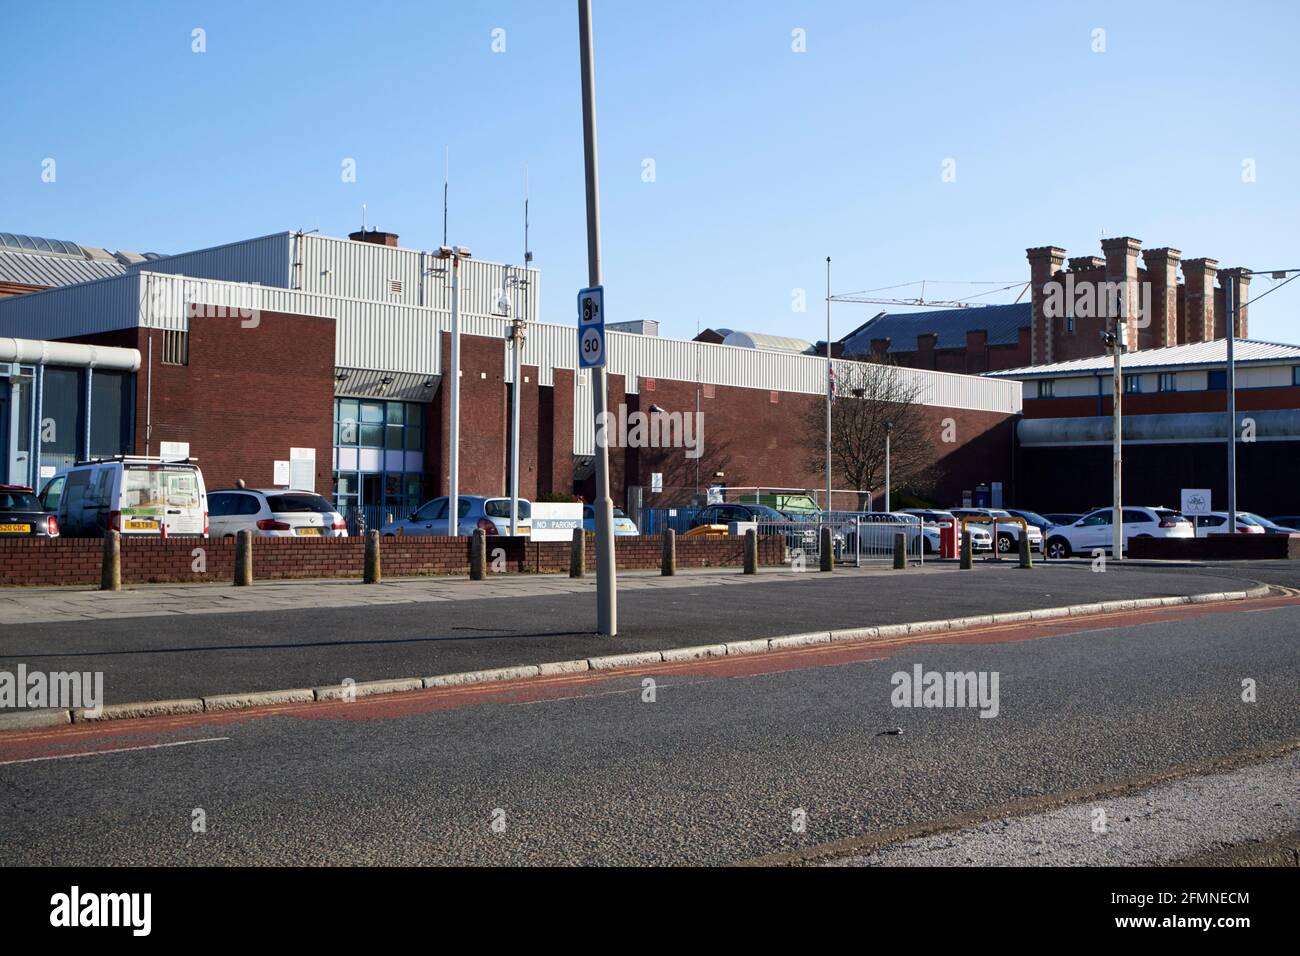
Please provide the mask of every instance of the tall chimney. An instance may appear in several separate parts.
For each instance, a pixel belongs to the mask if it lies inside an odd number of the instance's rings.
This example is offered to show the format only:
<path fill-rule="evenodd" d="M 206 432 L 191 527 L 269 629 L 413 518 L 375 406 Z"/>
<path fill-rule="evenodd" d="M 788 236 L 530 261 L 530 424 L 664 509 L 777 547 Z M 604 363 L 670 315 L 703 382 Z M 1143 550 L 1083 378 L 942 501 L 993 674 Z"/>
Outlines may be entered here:
<path fill-rule="evenodd" d="M 1178 344 L 1177 285 L 1177 271 L 1181 256 L 1180 250 L 1166 247 L 1142 251 L 1142 256 L 1151 284 L 1151 314 L 1149 327 L 1138 337 L 1143 347 L 1162 348 Z"/>
<path fill-rule="evenodd" d="M 1121 288 L 1124 301 L 1122 315 L 1126 316 L 1126 345 L 1131 352 L 1139 349 L 1139 323 L 1146 320 L 1138 314 L 1140 295 L 1137 260 L 1141 245 L 1139 240 L 1129 237 L 1102 239 L 1101 245 L 1106 262 L 1106 282 L 1122 284 Z M 1107 301 L 1105 296 L 1098 296 L 1098 302 Z"/>
<path fill-rule="evenodd" d="M 1044 311 L 1045 287 L 1059 271 L 1065 259 L 1066 250 L 1055 246 L 1028 248 L 1026 253 L 1031 269 L 1031 364 L 1045 364 L 1052 362 L 1053 344 L 1053 321 Z"/>
<path fill-rule="evenodd" d="M 1218 272 L 1221 286 L 1224 278 L 1230 276 L 1236 278 L 1236 302 L 1238 307 L 1236 327 L 1234 331 L 1234 337 L 1241 339 L 1248 338 L 1248 311 L 1250 274 L 1246 269 L 1239 267 L 1234 267 Z M 1219 324 L 1226 327 L 1227 319 L 1225 315 Z"/>
<path fill-rule="evenodd" d="M 1214 306 L 1215 292 L 1215 280 L 1218 264 L 1217 260 L 1205 258 L 1184 261 L 1182 265 L 1185 283 L 1185 314 L 1187 343 L 1209 341 L 1214 338 L 1215 326 Z"/>

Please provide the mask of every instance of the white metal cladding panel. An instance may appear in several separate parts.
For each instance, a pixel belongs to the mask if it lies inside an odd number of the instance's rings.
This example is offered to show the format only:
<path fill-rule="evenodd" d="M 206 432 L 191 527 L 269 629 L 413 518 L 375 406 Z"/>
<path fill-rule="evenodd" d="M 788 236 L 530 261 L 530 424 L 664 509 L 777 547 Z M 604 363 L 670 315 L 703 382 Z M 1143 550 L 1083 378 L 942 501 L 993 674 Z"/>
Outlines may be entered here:
<path fill-rule="evenodd" d="M 291 234 L 286 232 L 251 239 L 211 248 L 133 264 L 130 269 L 134 271 L 172 274 L 236 282 L 247 282 L 284 288 L 288 287 Z"/>
<path fill-rule="evenodd" d="M 581 370 L 574 377 L 573 425 L 574 445 L 573 451 L 575 455 L 595 455 L 593 392 L 591 386 L 591 374 L 589 370 Z"/>
<path fill-rule="evenodd" d="M 139 278 L 130 273 L 86 283 L 0 299 L 0 335 L 34 339 L 58 339 L 137 327 L 139 311 Z"/>

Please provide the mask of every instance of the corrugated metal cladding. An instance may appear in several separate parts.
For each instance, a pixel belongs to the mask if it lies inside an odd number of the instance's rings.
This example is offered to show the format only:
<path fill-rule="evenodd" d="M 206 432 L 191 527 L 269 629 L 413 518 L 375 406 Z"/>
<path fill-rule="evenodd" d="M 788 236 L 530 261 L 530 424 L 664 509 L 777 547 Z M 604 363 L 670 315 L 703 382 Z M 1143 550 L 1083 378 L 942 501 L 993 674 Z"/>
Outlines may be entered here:
<path fill-rule="evenodd" d="M 361 369 L 336 368 L 335 395 L 341 397 L 414 401 L 428 403 L 437 393 L 440 377 L 397 372 L 390 372 Z"/>
<path fill-rule="evenodd" d="M 135 327 L 138 323 L 140 312 L 140 281 L 138 275 L 127 273 L 118 276 L 85 283 L 0 299 L 0 335 L 34 339 L 58 339 Z"/>
<path fill-rule="evenodd" d="M 129 268 L 133 271 L 144 271 L 248 283 L 287 288 L 289 284 L 291 233 L 284 232 L 134 264 Z"/>
<path fill-rule="evenodd" d="M 591 386 L 591 376 L 589 371 L 581 370 L 575 376 L 575 387 L 573 407 L 574 416 L 573 421 L 574 455 L 587 456 L 595 454 L 593 390 Z M 574 332 L 575 346 L 576 352 L 576 332 Z"/>
<path fill-rule="evenodd" d="M 125 268 L 117 260 L 77 259 L 64 256 L 29 253 L 0 248 L 0 281 L 30 286 L 53 287 L 69 285 L 124 274 Z"/>

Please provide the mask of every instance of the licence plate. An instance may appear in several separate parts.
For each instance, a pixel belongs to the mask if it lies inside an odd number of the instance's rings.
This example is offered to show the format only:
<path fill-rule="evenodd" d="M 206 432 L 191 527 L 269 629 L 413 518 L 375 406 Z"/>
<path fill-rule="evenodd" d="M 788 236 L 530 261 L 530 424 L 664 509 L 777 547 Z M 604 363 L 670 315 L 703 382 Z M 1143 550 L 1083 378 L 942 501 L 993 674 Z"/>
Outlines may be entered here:
<path fill-rule="evenodd" d="M 302 527 L 297 529 L 296 530 L 296 534 L 300 535 L 315 536 L 320 536 L 322 532 L 320 528 L 310 527 Z"/>
<path fill-rule="evenodd" d="M 21 533 L 26 534 L 31 532 L 32 526 L 29 524 L 7 523 L 9 524 L 0 524 L 0 533 Z"/>
<path fill-rule="evenodd" d="M 154 530 L 158 527 L 158 523 L 154 520 L 150 519 L 132 518 L 127 520 L 126 527 L 131 530 Z"/>

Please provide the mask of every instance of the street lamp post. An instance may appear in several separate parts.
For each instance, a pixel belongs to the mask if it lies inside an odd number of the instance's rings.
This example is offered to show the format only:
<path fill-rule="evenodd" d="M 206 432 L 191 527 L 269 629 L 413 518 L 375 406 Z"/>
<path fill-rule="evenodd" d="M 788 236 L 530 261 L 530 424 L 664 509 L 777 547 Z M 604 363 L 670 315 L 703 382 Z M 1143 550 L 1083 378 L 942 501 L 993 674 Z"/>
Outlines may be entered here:
<path fill-rule="evenodd" d="M 450 402 L 449 480 L 448 489 L 448 536 L 457 537 L 459 519 L 459 454 L 460 410 L 460 368 L 461 364 L 459 306 L 459 266 L 461 261 L 472 257 L 471 250 L 462 246 L 441 246 L 435 255 L 438 259 L 451 261 L 451 335 Z"/>
<path fill-rule="evenodd" d="M 518 536 L 519 504 L 519 487 L 520 419 L 522 372 L 522 352 L 526 335 L 526 328 L 522 305 L 518 313 L 512 317 L 509 336 L 512 346 L 512 369 L 510 451 L 511 468 L 509 477 L 510 509 L 510 536 Z M 509 266 L 505 270 L 507 275 L 499 305 L 506 317 L 511 317 L 511 306 L 507 289 L 510 285 Z M 515 288 L 522 288 L 522 284 L 516 279 Z"/>
<path fill-rule="evenodd" d="M 887 513 L 891 511 L 891 444 L 892 422 L 886 422 L 885 427 L 885 451 L 884 474 L 884 511 Z"/>
<path fill-rule="evenodd" d="M 596 488 L 593 504 L 595 513 L 596 535 L 597 619 L 599 634 L 612 637 L 617 634 L 617 587 L 613 532 L 613 505 L 610 495 L 607 441 L 600 441 L 601 424 L 606 422 L 608 399 L 605 370 L 602 365 L 590 369 L 592 384 L 595 438 L 595 466 Z M 602 285 L 596 112 L 591 12 L 590 0 L 578 0 L 584 139 L 584 159 L 586 194 L 589 286 L 594 289 Z"/>
<path fill-rule="evenodd" d="M 1112 349 L 1113 361 L 1112 386 L 1112 414 L 1113 436 L 1112 453 L 1113 485 L 1112 540 L 1112 554 L 1115 561 L 1123 561 L 1124 538 L 1122 516 L 1122 399 L 1123 391 L 1122 368 L 1122 355 L 1126 347 L 1123 339 L 1129 290 L 1125 281 L 1113 310 L 1113 323 L 1109 332 L 1102 334 Z"/>
<path fill-rule="evenodd" d="M 829 513 L 832 509 L 833 478 L 832 473 L 832 426 L 833 374 L 831 340 L 831 256 L 826 258 L 827 268 L 826 329 L 826 429 L 825 465 L 826 481 L 826 503 L 825 510 Z"/>
<path fill-rule="evenodd" d="M 1227 394 L 1228 426 L 1227 442 L 1228 446 L 1228 534 L 1237 534 L 1236 445 L 1237 441 L 1235 378 L 1235 276 L 1225 275 L 1223 279 L 1226 340 L 1226 377 L 1225 386 Z"/>

